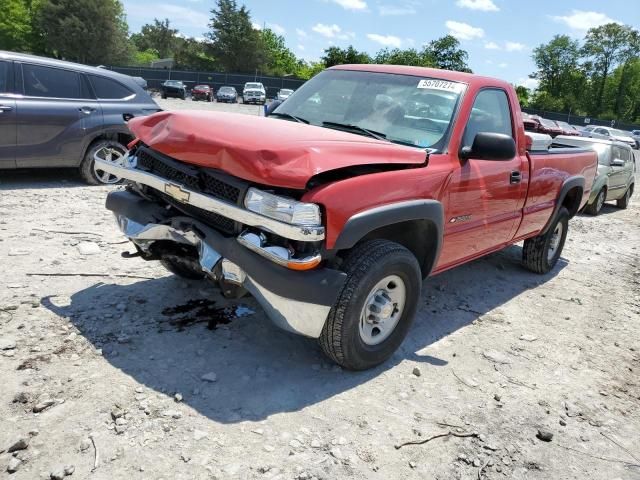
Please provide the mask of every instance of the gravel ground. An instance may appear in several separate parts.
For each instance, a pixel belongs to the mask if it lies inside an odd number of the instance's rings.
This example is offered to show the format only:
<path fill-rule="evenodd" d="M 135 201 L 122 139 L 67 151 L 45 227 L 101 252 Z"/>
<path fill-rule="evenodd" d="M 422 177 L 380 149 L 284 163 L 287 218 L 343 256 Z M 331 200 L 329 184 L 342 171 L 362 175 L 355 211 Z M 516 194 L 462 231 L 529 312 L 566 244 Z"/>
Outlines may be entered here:
<path fill-rule="evenodd" d="M 623 210 L 607 205 L 600 217 L 579 216 L 572 221 L 563 257 L 553 272 L 539 277 L 519 267 L 520 245 L 426 280 L 417 320 L 400 350 L 383 366 L 364 373 L 345 372 L 327 362 L 314 341 L 284 333 L 271 324 L 251 297 L 227 302 L 207 282 L 187 282 L 170 275 L 156 263 L 121 258 L 120 253 L 129 249 L 103 205 L 108 187 L 85 187 L 70 171 L 3 172 L 0 181 L 0 253 L 6 273 L 0 279 L 0 478 L 31 479 L 63 478 L 120 479 L 505 479 L 640 479 L 640 254 L 640 201 Z M 162 106 L 195 106 L 189 101 L 169 100 Z M 394 448 L 410 439 L 427 443 Z M 199 108 L 221 108 L 215 104 L 194 104 Z"/>

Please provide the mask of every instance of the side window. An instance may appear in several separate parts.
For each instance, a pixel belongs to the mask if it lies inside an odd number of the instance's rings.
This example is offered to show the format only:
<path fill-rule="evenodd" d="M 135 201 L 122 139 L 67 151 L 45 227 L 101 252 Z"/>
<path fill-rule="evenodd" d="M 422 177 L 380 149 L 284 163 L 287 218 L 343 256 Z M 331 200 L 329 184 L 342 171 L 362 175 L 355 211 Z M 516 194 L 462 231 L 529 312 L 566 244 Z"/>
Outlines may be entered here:
<path fill-rule="evenodd" d="M 601 134 L 607 136 L 609 136 L 609 132 L 607 130 L 600 128 L 595 130 L 596 133 Z"/>
<path fill-rule="evenodd" d="M 470 117 L 467 124 L 463 138 L 463 146 L 471 146 L 477 133 L 484 132 L 499 133 L 508 135 L 513 137 L 513 133 L 510 108 L 507 95 L 503 90 L 495 89 L 487 89 L 479 92 L 475 100 Z"/>
<path fill-rule="evenodd" d="M 28 96 L 76 99 L 81 98 L 80 89 L 79 77 L 77 73 L 72 71 L 36 65 L 23 64 L 24 93 Z"/>
<path fill-rule="evenodd" d="M 0 93 L 8 93 L 9 89 L 9 63 L 4 61 L 0 61 Z"/>
<path fill-rule="evenodd" d="M 90 75 L 91 82 L 93 86 L 97 99 L 124 99 L 133 95 L 134 95 L 134 92 L 118 82 L 109 78 L 94 75 Z"/>
<path fill-rule="evenodd" d="M 618 157 L 626 162 L 629 162 L 630 160 L 630 151 L 624 148 L 620 148 L 620 157 Z"/>

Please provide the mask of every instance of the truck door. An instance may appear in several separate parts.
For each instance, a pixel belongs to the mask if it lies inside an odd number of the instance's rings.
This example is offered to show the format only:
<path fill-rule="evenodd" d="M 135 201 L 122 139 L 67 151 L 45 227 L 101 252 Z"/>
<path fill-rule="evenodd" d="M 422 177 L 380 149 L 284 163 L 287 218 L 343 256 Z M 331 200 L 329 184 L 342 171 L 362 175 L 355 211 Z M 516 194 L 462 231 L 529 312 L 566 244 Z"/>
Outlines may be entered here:
<path fill-rule="evenodd" d="M 510 160 L 501 160 L 459 159 L 460 167 L 454 171 L 448 190 L 448 195 L 445 207 L 445 238 L 439 266 L 451 265 L 472 258 L 509 242 L 515 233 L 516 224 L 520 221 L 522 207 L 528 180 L 528 163 L 518 153 Z M 490 132 L 506 134 L 515 138 L 516 130 L 510 107 L 509 98 L 506 91 L 498 88 L 489 88 L 478 91 L 461 140 L 460 147 L 471 146 L 477 133 Z M 450 152 L 453 157 L 458 152 Z"/>
<path fill-rule="evenodd" d="M 18 167 L 77 166 L 80 160 L 84 136 L 83 117 L 88 114 L 83 112 L 83 108 L 92 108 L 83 97 L 79 73 L 67 69 L 28 63 L 21 63 L 22 75 L 23 89 L 24 95 L 16 99 L 18 124 L 17 135 L 16 161 Z"/>
<path fill-rule="evenodd" d="M 12 62 L 4 61 L 0 61 L 0 169 L 15 168 L 16 164 L 15 159 L 16 135 L 16 111 L 15 98 L 12 87 L 13 79 Z"/>

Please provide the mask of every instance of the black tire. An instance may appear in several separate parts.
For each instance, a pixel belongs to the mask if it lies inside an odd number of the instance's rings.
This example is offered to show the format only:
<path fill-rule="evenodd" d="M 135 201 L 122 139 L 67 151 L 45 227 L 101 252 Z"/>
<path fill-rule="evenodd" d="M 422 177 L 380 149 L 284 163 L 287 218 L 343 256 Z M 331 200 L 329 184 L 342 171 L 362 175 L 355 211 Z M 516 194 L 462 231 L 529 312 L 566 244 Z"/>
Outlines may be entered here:
<path fill-rule="evenodd" d="M 371 240 L 354 247 L 345 260 L 342 269 L 348 276 L 343 288 L 329 314 L 319 338 L 320 345 L 325 354 L 337 364 L 349 370 L 365 370 L 381 364 L 391 356 L 403 341 L 414 319 L 420 295 L 422 277 L 420 267 L 414 255 L 404 247 L 396 243 L 385 240 Z M 360 333 L 360 317 L 365 304 L 377 283 L 389 275 L 396 275 L 402 279 L 406 289 L 405 306 L 396 324 L 385 339 L 374 345 L 366 344 Z"/>
<path fill-rule="evenodd" d="M 541 235 L 525 240 L 523 250 L 523 257 L 522 261 L 524 266 L 531 271 L 536 273 L 543 274 L 548 273 L 556 264 L 561 255 L 565 243 L 568 230 L 569 212 L 565 207 L 561 207 L 550 227 L 545 234 Z M 554 234 L 559 224 L 563 225 L 558 245 L 555 250 L 555 254 L 549 259 L 549 252 Z"/>
<path fill-rule="evenodd" d="M 91 144 L 87 151 L 83 160 L 79 168 L 80 176 L 89 184 L 94 185 L 117 184 L 122 180 L 112 176 L 106 177 L 107 176 L 101 177 L 94 171 L 94 155 L 102 149 L 110 149 L 115 151 L 111 155 L 116 155 L 115 150 L 121 155 L 124 155 L 127 151 L 126 146 L 114 140 L 98 140 Z M 107 177 L 110 181 L 104 181 Z"/>
<path fill-rule="evenodd" d="M 617 207 L 621 209 L 626 209 L 628 206 L 630 202 L 631 197 L 633 193 L 633 186 L 630 186 L 625 193 L 625 196 L 620 199 L 619 198 L 616 202 Z"/>
<path fill-rule="evenodd" d="M 188 257 L 168 255 L 162 258 L 160 262 L 168 271 L 182 278 L 193 280 L 200 280 L 205 278 L 205 275 L 201 268 L 195 263 L 196 261 Z"/>
<path fill-rule="evenodd" d="M 162 99 L 166 99 L 168 97 L 164 94 L 162 94 L 161 97 Z"/>
<path fill-rule="evenodd" d="M 592 204 L 588 204 L 584 211 L 592 215 L 598 215 L 601 210 L 602 206 L 604 205 L 604 201 L 606 201 L 606 196 L 607 192 L 606 187 L 601 189 Z M 604 196 L 602 200 L 601 201 L 601 196 Z"/>

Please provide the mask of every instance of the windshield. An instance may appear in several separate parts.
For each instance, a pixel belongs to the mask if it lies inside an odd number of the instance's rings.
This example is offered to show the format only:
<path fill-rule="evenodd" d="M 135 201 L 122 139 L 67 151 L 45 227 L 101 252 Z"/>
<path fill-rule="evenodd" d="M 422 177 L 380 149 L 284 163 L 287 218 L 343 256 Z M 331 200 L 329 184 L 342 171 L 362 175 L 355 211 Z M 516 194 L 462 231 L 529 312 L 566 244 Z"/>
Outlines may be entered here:
<path fill-rule="evenodd" d="M 168 86 L 182 86 L 182 82 L 178 81 L 166 80 L 165 83 Z"/>
<path fill-rule="evenodd" d="M 558 128 L 557 124 L 554 122 L 550 120 L 542 118 L 540 118 L 540 122 L 545 126 L 551 128 Z"/>
<path fill-rule="evenodd" d="M 293 90 L 287 89 L 282 89 L 281 91 L 280 89 L 280 94 L 285 95 L 289 95 L 293 93 Z"/>
<path fill-rule="evenodd" d="M 232 93 L 236 90 L 232 87 L 221 87 L 219 90 L 219 92 L 224 93 Z"/>
<path fill-rule="evenodd" d="M 258 83 L 247 83 L 245 86 L 246 89 L 260 89 L 262 88 L 262 84 Z"/>
<path fill-rule="evenodd" d="M 335 124 L 365 129 L 381 134 L 389 141 L 425 148 L 442 149 L 444 145 L 460 95 L 466 87 L 463 83 L 405 75 L 341 70 L 327 70 L 317 75 L 293 93 L 289 99 L 275 110 L 276 114 L 292 115 L 314 125 L 338 128 Z"/>
<path fill-rule="evenodd" d="M 209 87 L 205 85 L 198 85 L 193 88 L 195 89 L 208 89 Z"/>

